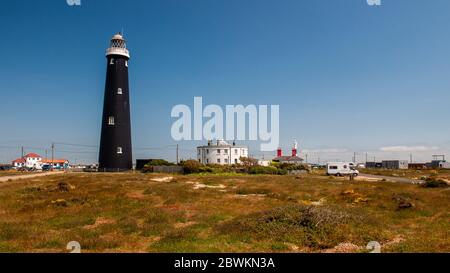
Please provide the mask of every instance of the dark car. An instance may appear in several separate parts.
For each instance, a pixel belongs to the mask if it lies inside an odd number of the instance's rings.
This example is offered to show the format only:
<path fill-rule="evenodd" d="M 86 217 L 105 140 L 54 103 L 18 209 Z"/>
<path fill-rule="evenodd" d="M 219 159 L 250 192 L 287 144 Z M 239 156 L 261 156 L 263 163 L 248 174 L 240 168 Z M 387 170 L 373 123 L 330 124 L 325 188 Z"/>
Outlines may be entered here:
<path fill-rule="evenodd" d="M 82 170 L 85 172 L 89 172 L 90 173 L 94 172 L 98 172 L 98 167 L 94 165 L 90 166 L 88 166 Z"/>
<path fill-rule="evenodd" d="M 47 171 L 51 171 L 52 168 L 51 165 L 43 165 L 42 167 L 42 171 L 45 171 L 43 172 Z"/>
<path fill-rule="evenodd" d="M 8 165 L 3 165 L 1 166 L 0 167 L 0 171 L 8 171 L 12 169 L 12 166 Z"/>

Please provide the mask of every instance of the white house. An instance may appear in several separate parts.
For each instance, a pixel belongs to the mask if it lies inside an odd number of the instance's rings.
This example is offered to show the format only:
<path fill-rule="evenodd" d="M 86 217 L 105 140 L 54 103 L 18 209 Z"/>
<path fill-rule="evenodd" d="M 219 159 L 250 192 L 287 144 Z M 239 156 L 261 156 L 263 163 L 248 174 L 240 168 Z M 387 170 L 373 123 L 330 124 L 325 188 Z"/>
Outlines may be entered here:
<path fill-rule="evenodd" d="M 45 159 L 41 156 L 37 154 L 33 153 L 31 153 L 26 155 L 22 158 L 17 159 L 12 162 L 13 167 L 16 168 L 23 168 L 21 167 L 28 168 L 36 169 L 40 170 L 45 165 L 53 165 L 53 168 L 60 169 L 64 169 L 68 168 L 69 164 L 69 161 L 65 159 Z"/>
<path fill-rule="evenodd" d="M 215 164 L 224 165 L 241 164 L 241 158 L 248 158 L 248 147 L 244 146 L 238 146 L 234 143 L 230 144 L 223 140 L 218 140 L 214 142 L 209 141 L 207 146 L 203 146 L 197 147 L 198 154 L 197 156 L 200 163 L 205 164 Z"/>
<path fill-rule="evenodd" d="M 19 168 L 23 167 L 30 168 L 38 168 L 40 165 L 41 160 L 42 162 L 42 158 L 40 155 L 33 153 L 31 153 L 26 155 L 22 158 L 17 159 L 12 162 L 14 167 Z"/>

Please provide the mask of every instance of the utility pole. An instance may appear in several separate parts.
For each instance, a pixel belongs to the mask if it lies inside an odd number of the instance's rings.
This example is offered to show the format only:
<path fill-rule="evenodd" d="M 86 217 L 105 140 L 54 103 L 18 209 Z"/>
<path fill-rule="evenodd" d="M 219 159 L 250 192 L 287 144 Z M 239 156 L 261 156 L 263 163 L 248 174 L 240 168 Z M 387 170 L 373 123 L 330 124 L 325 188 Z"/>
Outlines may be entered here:
<path fill-rule="evenodd" d="M 411 152 L 410 157 L 410 163 L 413 163 L 413 156 Z"/>
<path fill-rule="evenodd" d="M 24 148 L 22 145 L 21 150 L 21 158 L 24 158 Z"/>
<path fill-rule="evenodd" d="M 368 161 L 368 153 L 366 151 L 366 164 Z"/>
<path fill-rule="evenodd" d="M 45 149 L 45 158 L 47 161 L 48 157 L 48 149 Z"/>
<path fill-rule="evenodd" d="M 353 161 L 353 163 L 357 164 L 356 163 L 356 152 L 354 152 Z"/>
<path fill-rule="evenodd" d="M 308 154 L 305 155 L 306 159 L 306 164 L 308 164 Z"/>
<path fill-rule="evenodd" d="M 176 163 L 179 164 L 179 144 L 177 144 L 176 151 Z"/>
<path fill-rule="evenodd" d="M 53 171 L 54 165 L 54 151 L 55 145 L 53 142 L 51 147 L 52 151 L 52 164 L 51 168 Z"/>

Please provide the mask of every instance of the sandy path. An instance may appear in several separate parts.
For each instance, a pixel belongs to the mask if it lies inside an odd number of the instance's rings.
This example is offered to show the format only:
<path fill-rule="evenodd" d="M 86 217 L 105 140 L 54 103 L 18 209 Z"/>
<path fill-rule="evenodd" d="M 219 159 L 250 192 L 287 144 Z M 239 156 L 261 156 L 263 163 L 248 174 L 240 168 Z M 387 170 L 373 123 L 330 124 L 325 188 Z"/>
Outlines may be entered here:
<path fill-rule="evenodd" d="M 385 180 L 388 182 L 400 183 L 409 184 L 421 184 L 425 182 L 426 181 L 421 180 L 417 180 L 413 179 L 400 177 L 386 176 L 375 175 L 365 174 L 360 174 L 358 177 L 358 179 L 367 180 L 371 181 L 376 180 L 380 181 L 384 179 Z"/>
<path fill-rule="evenodd" d="M 0 177 L 0 182 L 7 182 L 17 180 L 33 178 L 46 176 L 59 174 L 63 174 L 63 172 L 49 172 L 45 173 L 37 173 L 33 174 L 21 175 L 8 176 Z"/>

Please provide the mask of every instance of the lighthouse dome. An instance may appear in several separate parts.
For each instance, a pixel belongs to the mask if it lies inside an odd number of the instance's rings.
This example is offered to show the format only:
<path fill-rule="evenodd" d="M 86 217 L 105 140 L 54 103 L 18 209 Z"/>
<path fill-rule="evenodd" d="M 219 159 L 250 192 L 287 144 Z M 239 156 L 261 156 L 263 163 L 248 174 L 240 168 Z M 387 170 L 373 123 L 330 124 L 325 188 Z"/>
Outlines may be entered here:
<path fill-rule="evenodd" d="M 106 56 L 114 55 L 125 56 L 125 57 L 130 58 L 130 56 L 129 51 L 128 51 L 126 46 L 126 42 L 122 34 L 120 33 L 116 33 L 112 38 L 110 42 L 110 46 L 107 50 Z"/>
<path fill-rule="evenodd" d="M 122 34 L 120 33 L 118 33 L 114 35 L 112 39 L 113 40 L 124 40 Z"/>

